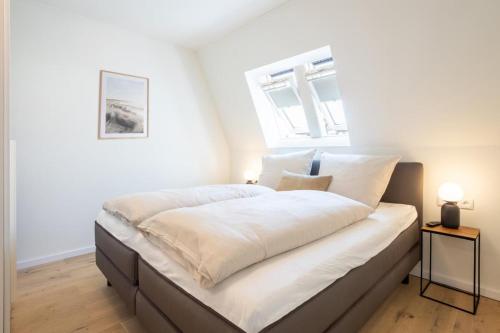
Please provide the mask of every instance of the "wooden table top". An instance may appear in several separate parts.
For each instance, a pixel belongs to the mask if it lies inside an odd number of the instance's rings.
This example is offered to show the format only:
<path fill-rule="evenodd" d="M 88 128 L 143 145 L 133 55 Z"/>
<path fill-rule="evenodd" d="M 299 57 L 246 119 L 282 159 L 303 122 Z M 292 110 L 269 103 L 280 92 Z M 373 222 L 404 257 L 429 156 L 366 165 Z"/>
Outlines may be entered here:
<path fill-rule="evenodd" d="M 458 229 L 442 227 L 444 226 L 440 225 L 434 227 L 429 227 L 424 225 L 421 229 L 422 231 L 455 237 L 463 238 L 473 240 L 477 238 L 480 234 L 480 229 L 469 227 L 464 226 L 460 226 Z"/>

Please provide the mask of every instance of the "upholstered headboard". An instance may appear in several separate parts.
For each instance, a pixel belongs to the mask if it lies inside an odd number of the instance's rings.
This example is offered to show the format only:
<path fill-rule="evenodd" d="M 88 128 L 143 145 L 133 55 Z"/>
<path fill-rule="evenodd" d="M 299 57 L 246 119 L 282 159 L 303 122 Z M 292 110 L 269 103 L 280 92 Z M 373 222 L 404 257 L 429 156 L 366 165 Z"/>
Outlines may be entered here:
<path fill-rule="evenodd" d="M 413 162 L 399 162 L 396 166 L 386 190 L 381 201 L 385 202 L 406 204 L 415 206 L 418 213 L 418 218 L 420 225 L 422 225 L 423 219 L 423 166 L 421 163 Z M 320 167 L 320 160 L 314 160 L 311 171 L 311 175 L 317 175 Z"/>
<path fill-rule="evenodd" d="M 401 203 L 415 206 L 418 213 L 418 218 L 420 225 L 422 225 L 423 219 L 423 166 L 421 163 L 413 162 L 401 162 L 397 164 L 387 188 L 381 200 L 384 202 Z"/>

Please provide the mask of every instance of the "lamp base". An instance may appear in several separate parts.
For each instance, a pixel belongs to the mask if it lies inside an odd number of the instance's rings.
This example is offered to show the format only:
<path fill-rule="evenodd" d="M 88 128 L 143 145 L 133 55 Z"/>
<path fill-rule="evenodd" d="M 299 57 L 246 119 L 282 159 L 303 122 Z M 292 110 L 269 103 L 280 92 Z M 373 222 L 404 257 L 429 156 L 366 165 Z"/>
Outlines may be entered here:
<path fill-rule="evenodd" d="M 460 227 L 460 209 L 457 205 L 456 203 L 448 202 L 447 202 L 442 205 L 441 210 L 441 224 L 445 227 L 450 228 L 454 228 L 456 229 Z"/>

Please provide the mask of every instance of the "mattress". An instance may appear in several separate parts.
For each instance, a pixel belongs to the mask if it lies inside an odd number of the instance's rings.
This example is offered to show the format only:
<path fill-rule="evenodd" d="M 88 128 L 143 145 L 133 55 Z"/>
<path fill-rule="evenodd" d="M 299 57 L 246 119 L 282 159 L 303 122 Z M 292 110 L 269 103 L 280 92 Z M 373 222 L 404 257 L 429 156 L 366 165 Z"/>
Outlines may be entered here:
<path fill-rule="evenodd" d="M 417 217 L 416 209 L 412 206 L 397 204 L 381 203 L 374 213 L 367 218 L 322 239 L 249 267 L 233 275 L 211 289 L 203 289 L 193 280 L 191 275 L 149 241 L 135 228 L 126 224 L 104 212 L 99 213 L 97 222 L 126 245 L 138 252 L 146 262 L 185 291 L 242 329 L 247 332 L 257 332 L 281 318 L 314 296 L 353 269 L 362 265 L 386 248 L 398 235 L 412 224 Z"/>

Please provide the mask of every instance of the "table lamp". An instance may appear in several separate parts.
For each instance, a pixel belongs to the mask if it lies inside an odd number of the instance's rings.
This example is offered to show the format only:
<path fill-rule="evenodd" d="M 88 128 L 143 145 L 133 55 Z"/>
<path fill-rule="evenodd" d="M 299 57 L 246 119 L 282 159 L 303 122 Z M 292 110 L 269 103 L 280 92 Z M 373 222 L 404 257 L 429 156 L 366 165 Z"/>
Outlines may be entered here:
<path fill-rule="evenodd" d="M 252 170 L 246 170 L 244 173 L 244 179 L 246 180 L 246 184 L 257 184 L 257 177 L 258 179 L 256 172 Z"/>
<path fill-rule="evenodd" d="M 445 183 L 440 186 L 438 193 L 439 198 L 445 202 L 441 208 L 441 223 L 444 227 L 453 228 L 459 228 L 460 224 L 460 209 L 457 204 L 462 200 L 464 196 L 463 191 L 457 184 L 451 183 Z"/>

